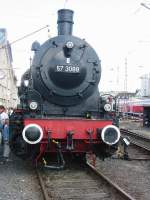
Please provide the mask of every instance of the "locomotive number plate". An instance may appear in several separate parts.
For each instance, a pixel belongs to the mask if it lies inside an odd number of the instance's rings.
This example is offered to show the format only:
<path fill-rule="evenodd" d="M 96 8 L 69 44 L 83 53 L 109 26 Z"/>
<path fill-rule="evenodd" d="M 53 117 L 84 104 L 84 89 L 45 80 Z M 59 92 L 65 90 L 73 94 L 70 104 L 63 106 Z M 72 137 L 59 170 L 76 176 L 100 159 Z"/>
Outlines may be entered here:
<path fill-rule="evenodd" d="M 56 72 L 60 72 L 73 73 L 80 73 L 80 68 L 78 66 L 66 65 L 57 65 L 55 71 Z"/>

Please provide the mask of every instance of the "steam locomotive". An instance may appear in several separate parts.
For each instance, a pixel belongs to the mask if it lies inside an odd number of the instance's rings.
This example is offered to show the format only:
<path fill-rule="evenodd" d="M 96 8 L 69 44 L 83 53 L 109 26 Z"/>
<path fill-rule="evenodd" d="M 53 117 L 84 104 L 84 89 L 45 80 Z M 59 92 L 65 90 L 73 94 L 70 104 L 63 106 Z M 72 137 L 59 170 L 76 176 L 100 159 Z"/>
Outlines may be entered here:
<path fill-rule="evenodd" d="M 11 136 L 11 146 L 16 155 L 25 158 L 33 158 L 36 164 L 46 155 L 48 157 L 57 157 L 59 167 L 64 166 L 65 161 L 65 157 L 69 156 L 85 158 L 88 153 L 92 153 L 102 158 L 112 155 L 117 148 L 118 142 L 120 138 L 120 133 L 119 128 L 115 126 L 116 120 L 115 115 L 112 116 L 113 111 L 111 103 L 111 99 L 99 93 L 98 86 L 101 75 L 101 69 L 100 60 L 94 49 L 84 40 L 72 35 L 73 21 L 73 11 L 68 9 L 62 9 L 58 11 L 58 36 L 49 39 L 41 46 L 37 41 L 32 44 L 32 48 L 34 55 L 30 69 L 23 74 L 18 92 L 20 103 L 11 116 L 10 120 Z"/>

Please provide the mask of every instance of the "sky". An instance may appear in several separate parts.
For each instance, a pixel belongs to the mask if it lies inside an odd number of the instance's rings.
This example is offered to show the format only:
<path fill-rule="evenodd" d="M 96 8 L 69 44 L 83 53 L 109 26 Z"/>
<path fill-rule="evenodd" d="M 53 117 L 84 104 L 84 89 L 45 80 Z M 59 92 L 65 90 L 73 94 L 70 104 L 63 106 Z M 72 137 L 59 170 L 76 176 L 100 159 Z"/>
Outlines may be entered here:
<path fill-rule="evenodd" d="M 41 44 L 45 42 L 49 37 L 53 37 L 57 35 L 57 11 L 62 8 L 66 8 L 74 10 L 74 20 L 73 35 L 85 39 L 96 51 L 101 61 L 102 70 L 101 79 L 99 86 L 100 91 L 121 90 L 127 89 L 128 91 L 133 92 L 140 87 L 140 75 L 150 72 L 150 28 L 149 24 L 150 20 L 150 10 L 141 5 L 141 2 L 150 7 L 150 0 L 42 0 L 0 0 L 0 5 L 1 9 L 0 16 L 0 28 L 6 28 L 8 33 L 8 41 L 11 43 L 22 37 L 34 32 L 49 24 L 49 32 L 47 27 L 40 31 L 17 42 L 12 44 L 13 66 L 19 84 L 21 75 L 30 67 L 30 57 L 34 57 L 31 51 L 31 46 L 33 42 L 37 40 Z M 127 80 L 127 84 L 125 84 L 125 80 Z"/>

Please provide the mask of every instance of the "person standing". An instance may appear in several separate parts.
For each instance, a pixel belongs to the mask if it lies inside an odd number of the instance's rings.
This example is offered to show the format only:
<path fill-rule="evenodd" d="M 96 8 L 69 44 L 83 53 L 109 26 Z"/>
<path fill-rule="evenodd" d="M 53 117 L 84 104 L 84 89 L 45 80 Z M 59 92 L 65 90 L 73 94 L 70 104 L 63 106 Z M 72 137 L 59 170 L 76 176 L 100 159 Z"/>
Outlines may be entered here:
<path fill-rule="evenodd" d="M 8 114 L 7 114 L 4 106 L 2 105 L 0 105 L 0 128 L 2 133 L 3 149 L 2 159 L 0 163 L 2 164 L 8 161 L 9 159 L 10 150 L 9 143 L 9 118 Z"/>
<path fill-rule="evenodd" d="M 8 110 L 8 116 L 10 117 L 11 116 L 13 112 L 13 108 L 11 106 Z"/>

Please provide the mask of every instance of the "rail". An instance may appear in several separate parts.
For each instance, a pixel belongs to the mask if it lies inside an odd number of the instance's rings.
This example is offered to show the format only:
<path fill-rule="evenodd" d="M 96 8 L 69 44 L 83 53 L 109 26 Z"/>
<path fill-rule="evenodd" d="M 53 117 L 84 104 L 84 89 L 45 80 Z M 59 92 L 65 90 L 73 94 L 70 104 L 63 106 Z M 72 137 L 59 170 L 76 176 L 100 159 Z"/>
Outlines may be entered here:
<path fill-rule="evenodd" d="M 134 198 L 127 193 L 121 188 L 116 184 L 113 182 L 101 172 L 97 171 L 97 170 L 94 166 L 89 163 L 87 163 L 87 166 L 97 175 L 105 181 L 118 192 L 119 192 L 122 197 L 128 200 L 136 200 Z"/>

